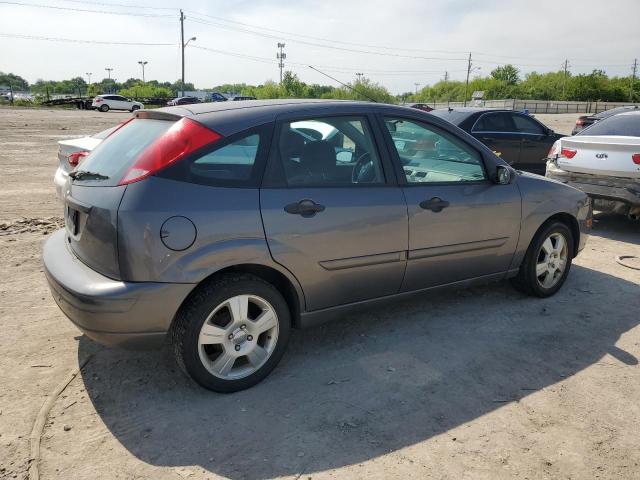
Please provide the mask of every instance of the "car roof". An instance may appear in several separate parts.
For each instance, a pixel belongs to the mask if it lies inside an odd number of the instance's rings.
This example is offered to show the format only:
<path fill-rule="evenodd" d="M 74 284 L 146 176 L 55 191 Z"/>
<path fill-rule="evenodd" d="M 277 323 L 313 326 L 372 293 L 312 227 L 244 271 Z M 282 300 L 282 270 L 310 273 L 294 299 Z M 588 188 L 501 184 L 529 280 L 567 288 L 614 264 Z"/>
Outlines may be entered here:
<path fill-rule="evenodd" d="M 616 116 L 620 115 L 621 116 L 631 116 L 640 115 L 640 110 L 631 110 L 633 111 L 624 112 L 616 115 Z"/>
<path fill-rule="evenodd" d="M 226 136 L 254 127 L 275 121 L 279 115 L 299 113 L 304 116 L 340 114 L 365 114 L 370 112 L 394 109 L 398 111 L 404 111 L 411 115 L 427 115 L 427 113 L 408 107 L 389 104 L 348 100 L 306 99 L 276 99 L 272 100 L 247 100 L 240 102 L 214 102 L 175 106 L 137 112 L 138 117 L 160 118 L 164 116 L 168 118 L 189 117 Z"/>

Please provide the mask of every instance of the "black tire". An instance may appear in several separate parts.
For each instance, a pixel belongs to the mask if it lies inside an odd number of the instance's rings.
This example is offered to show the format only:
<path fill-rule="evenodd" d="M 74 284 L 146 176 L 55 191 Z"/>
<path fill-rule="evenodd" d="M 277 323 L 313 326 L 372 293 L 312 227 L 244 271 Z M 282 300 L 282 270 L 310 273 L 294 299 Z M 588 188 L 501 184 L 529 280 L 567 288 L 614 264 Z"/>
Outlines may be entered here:
<path fill-rule="evenodd" d="M 286 349 L 291 329 L 291 317 L 288 305 L 282 295 L 274 286 L 254 275 L 239 273 L 230 273 L 216 277 L 197 288 L 184 303 L 177 314 L 170 332 L 170 338 L 175 359 L 181 369 L 202 387 L 220 393 L 230 393 L 249 388 L 263 380 L 277 365 Z M 256 295 L 267 301 L 273 308 L 277 316 L 278 332 L 276 343 L 271 355 L 262 366 L 247 376 L 234 380 L 220 378 L 209 371 L 201 361 L 198 340 L 203 325 L 210 313 L 220 304 L 237 295 Z"/>
<path fill-rule="evenodd" d="M 131 112 L 135 112 L 135 111 L 140 109 L 141 108 L 137 105 L 133 105 L 131 111 Z"/>
<path fill-rule="evenodd" d="M 110 108 L 107 104 L 104 104 L 99 107 L 99 111 L 104 112 L 108 112 Z"/>
<path fill-rule="evenodd" d="M 541 227 L 534 237 L 528 249 L 521 265 L 517 276 L 511 279 L 512 285 L 518 290 L 528 295 L 544 298 L 554 295 L 563 285 L 569 273 L 572 262 L 574 247 L 574 240 L 573 235 L 570 229 L 565 223 L 558 221 L 551 221 Z M 565 238 L 568 253 L 565 268 L 561 275 L 551 287 L 545 288 L 540 282 L 536 274 L 536 267 L 543 243 L 553 234 L 560 234 Z"/>

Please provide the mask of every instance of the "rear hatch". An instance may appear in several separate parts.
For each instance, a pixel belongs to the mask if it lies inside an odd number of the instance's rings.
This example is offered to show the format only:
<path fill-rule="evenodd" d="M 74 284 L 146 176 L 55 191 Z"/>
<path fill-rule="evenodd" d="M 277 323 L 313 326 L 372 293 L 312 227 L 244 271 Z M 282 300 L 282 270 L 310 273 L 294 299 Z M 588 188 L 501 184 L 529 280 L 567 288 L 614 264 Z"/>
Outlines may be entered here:
<path fill-rule="evenodd" d="M 118 263 L 118 247 L 117 220 L 118 208 L 130 180 L 140 178 L 140 172 L 136 170 L 137 162 L 142 153 L 174 125 L 177 117 L 168 117 L 165 113 L 164 119 L 144 118 L 136 118 L 124 124 L 95 148 L 83 161 L 77 170 L 70 175 L 68 187 L 70 192 L 65 201 L 65 221 L 68 243 L 78 258 L 93 269 L 106 276 L 115 279 L 120 279 L 120 271 Z"/>
<path fill-rule="evenodd" d="M 640 137 L 624 136 L 591 136 L 582 135 L 574 137 L 565 137 L 560 140 L 562 153 L 557 159 L 558 167 L 568 172 L 583 173 L 606 176 L 632 178 L 640 178 Z"/>

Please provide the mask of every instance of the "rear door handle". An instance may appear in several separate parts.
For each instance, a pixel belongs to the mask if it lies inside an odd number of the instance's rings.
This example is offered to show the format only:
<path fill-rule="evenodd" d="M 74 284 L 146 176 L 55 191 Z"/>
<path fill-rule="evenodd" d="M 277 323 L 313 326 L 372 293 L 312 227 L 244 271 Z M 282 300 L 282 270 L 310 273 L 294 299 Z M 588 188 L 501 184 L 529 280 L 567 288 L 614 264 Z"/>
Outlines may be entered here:
<path fill-rule="evenodd" d="M 285 212 L 292 214 L 296 214 L 300 215 L 305 218 L 312 217 L 317 213 L 321 212 L 325 210 L 325 206 L 320 204 L 315 203 L 313 200 L 308 199 L 304 199 L 297 202 L 291 203 L 284 207 Z"/>
<path fill-rule="evenodd" d="M 430 199 L 422 201 L 419 205 L 422 208 L 426 210 L 430 210 L 437 213 L 441 211 L 450 205 L 450 203 L 438 197 L 434 197 Z"/>

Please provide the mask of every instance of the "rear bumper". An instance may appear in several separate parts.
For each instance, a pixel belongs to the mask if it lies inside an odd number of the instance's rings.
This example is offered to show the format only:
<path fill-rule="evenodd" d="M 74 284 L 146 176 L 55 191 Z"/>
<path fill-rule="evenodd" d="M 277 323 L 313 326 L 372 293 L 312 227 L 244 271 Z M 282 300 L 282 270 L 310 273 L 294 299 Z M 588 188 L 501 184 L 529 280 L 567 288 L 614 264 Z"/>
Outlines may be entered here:
<path fill-rule="evenodd" d="M 559 169 L 552 164 L 548 164 L 546 174 L 547 177 L 561 182 L 583 191 L 593 198 L 598 199 L 620 202 L 633 206 L 640 206 L 640 181 L 636 180 L 600 175 L 584 174 L 564 171 Z"/>
<path fill-rule="evenodd" d="M 124 282 L 111 279 L 100 274 L 83 263 L 72 253 L 68 247 L 64 230 L 59 230 L 46 241 L 43 250 L 43 260 L 46 278 L 55 301 L 66 316 L 85 334 L 96 341 L 105 345 L 132 348 L 149 348 L 162 344 L 176 312 L 194 286 L 189 284 L 138 282 Z"/>

